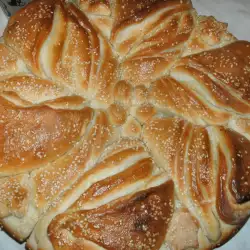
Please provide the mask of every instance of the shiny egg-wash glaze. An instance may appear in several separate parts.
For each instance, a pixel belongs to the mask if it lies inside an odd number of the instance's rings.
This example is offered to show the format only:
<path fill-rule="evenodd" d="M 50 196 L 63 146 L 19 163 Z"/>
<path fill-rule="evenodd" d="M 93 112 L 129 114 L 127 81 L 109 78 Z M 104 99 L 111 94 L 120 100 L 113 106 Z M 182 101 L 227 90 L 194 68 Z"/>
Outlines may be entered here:
<path fill-rule="evenodd" d="M 79 0 L 75 1 L 51 0 L 35 0 L 10 19 L 0 44 L 0 219 L 2 227 L 19 242 L 27 241 L 27 248 L 34 250 L 70 250 L 93 249 L 122 250 L 211 249 L 227 241 L 247 221 L 250 212 L 250 42 L 239 41 L 227 31 L 227 26 L 211 17 L 198 16 L 189 0 Z"/>

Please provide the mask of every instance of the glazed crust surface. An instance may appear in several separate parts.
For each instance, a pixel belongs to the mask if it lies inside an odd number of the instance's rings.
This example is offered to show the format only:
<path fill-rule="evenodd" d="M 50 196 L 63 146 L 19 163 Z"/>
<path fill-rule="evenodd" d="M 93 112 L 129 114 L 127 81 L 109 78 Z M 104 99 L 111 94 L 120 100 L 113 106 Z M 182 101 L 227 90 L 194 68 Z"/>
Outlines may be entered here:
<path fill-rule="evenodd" d="M 250 42 L 238 40 L 227 31 L 227 25 L 216 20 L 212 17 L 198 16 L 190 0 L 34 0 L 10 18 L 8 25 L 0 42 L 0 225 L 16 240 L 27 243 L 27 248 L 33 250 L 160 250 L 213 249 L 229 240 L 248 220 L 250 213 Z"/>

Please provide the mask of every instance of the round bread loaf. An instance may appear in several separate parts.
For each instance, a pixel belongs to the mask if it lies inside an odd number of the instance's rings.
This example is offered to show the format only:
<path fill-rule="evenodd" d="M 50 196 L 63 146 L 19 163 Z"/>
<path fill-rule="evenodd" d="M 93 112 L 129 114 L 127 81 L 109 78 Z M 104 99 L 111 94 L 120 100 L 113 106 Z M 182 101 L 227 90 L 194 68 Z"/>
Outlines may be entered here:
<path fill-rule="evenodd" d="M 16 240 L 22 242 L 27 241 L 27 248 L 33 250 L 169 250 L 212 249 L 226 242 L 244 225 L 250 214 L 250 45 L 248 41 L 239 41 L 227 31 L 227 25 L 217 21 L 212 17 L 198 16 L 189 0 L 80 0 L 74 1 L 52 0 L 34 0 L 10 19 L 0 44 L 0 222 L 6 232 Z"/>

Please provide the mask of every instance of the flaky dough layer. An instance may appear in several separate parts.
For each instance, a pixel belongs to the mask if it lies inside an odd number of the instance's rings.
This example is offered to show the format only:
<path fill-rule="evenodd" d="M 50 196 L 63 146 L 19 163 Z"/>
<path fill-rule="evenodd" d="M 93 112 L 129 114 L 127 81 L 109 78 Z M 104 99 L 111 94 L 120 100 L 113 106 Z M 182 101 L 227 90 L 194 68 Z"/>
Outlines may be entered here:
<path fill-rule="evenodd" d="M 189 0 L 35 0 L 11 17 L 0 43 L 0 224 L 15 239 L 22 242 L 27 240 L 27 248 L 34 250 L 123 250 L 212 249 L 226 242 L 244 225 L 250 214 L 250 45 L 248 41 L 239 41 L 227 31 L 227 25 L 217 21 L 212 17 L 198 16 Z"/>

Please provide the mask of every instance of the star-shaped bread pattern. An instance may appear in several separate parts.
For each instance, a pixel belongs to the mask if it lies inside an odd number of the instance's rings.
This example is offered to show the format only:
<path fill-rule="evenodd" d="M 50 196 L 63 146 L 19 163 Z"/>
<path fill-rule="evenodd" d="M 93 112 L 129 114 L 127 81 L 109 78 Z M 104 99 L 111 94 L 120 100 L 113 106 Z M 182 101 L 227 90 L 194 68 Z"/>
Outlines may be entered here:
<path fill-rule="evenodd" d="M 212 17 L 199 16 L 194 9 L 190 0 L 34 0 L 10 18 L 8 25 L 0 42 L 0 222 L 4 230 L 19 242 L 27 241 L 27 248 L 33 250 L 156 250 L 212 249 L 226 242 L 245 224 L 250 213 L 250 42 L 240 41 L 227 31 L 227 25 L 217 21 Z"/>

